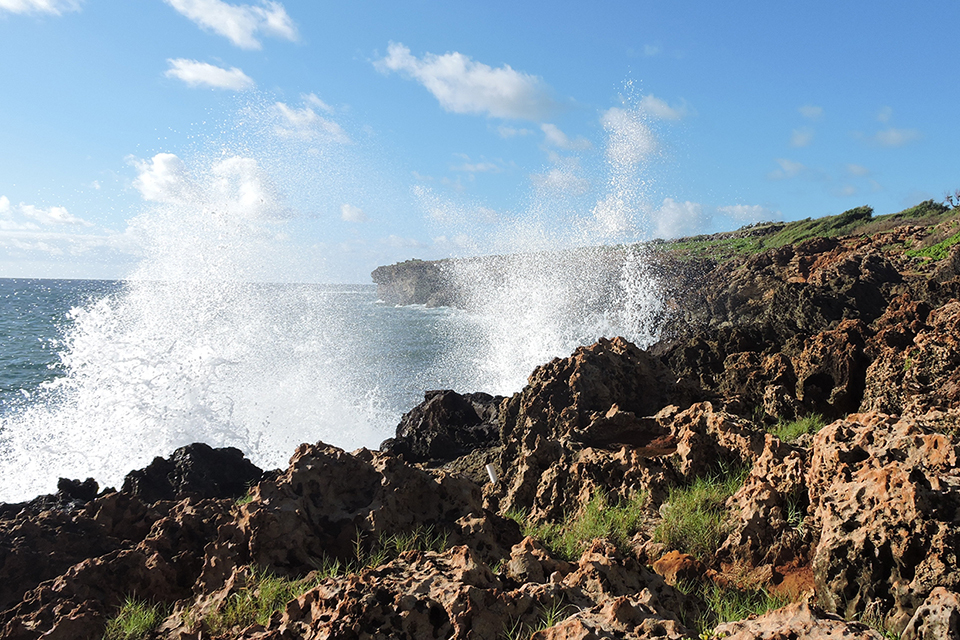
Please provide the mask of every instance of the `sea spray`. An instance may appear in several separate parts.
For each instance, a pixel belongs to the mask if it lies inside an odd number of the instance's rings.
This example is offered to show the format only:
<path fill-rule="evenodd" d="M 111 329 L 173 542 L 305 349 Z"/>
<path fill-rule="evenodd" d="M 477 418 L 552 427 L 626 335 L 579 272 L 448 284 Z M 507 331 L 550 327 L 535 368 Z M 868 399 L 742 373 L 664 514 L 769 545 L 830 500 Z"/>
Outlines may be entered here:
<path fill-rule="evenodd" d="M 639 242 L 647 238 L 646 170 L 658 151 L 658 141 L 637 101 L 628 99 L 623 106 L 609 109 L 600 118 L 607 136 L 600 175 L 591 182 L 576 157 L 556 155 L 552 168 L 534 181 L 534 194 L 529 208 L 488 240 L 486 249 L 490 256 L 452 261 L 446 266 L 458 297 L 471 312 L 472 332 L 461 333 L 447 359 L 473 361 L 468 387 L 504 394 L 519 391 L 533 368 L 555 357 L 565 357 L 578 346 L 591 343 L 602 337 L 624 336 L 644 348 L 657 340 L 665 307 L 657 280 L 649 265 L 649 249 Z M 584 197 L 594 196 L 593 206 L 584 206 Z"/>

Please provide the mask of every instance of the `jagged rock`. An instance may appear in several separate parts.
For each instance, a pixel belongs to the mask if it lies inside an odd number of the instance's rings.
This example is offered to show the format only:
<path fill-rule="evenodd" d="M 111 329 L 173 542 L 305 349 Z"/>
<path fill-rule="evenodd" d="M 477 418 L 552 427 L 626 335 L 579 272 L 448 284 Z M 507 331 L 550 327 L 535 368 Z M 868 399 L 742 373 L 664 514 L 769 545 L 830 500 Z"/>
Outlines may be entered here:
<path fill-rule="evenodd" d="M 958 447 L 948 436 L 931 432 L 915 421 L 876 414 L 855 414 L 825 427 L 816 435 L 808 481 L 811 503 L 819 539 L 812 560 L 819 601 L 824 607 L 850 617 L 866 612 L 880 617 L 887 627 L 899 631 L 936 586 L 958 589 L 960 578 L 956 571 L 960 541 L 960 471 L 957 467 Z"/>
<path fill-rule="evenodd" d="M 810 640 L 884 640 L 884 636 L 861 623 L 846 621 L 807 603 L 796 603 L 783 608 L 741 621 L 722 624 L 715 628 L 711 637 L 718 637 L 727 640 L 791 640 L 795 638 L 802 638 Z"/>
<path fill-rule="evenodd" d="M 960 596 L 956 593 L 938 586 L 931 593 L 909 621 L 900 637 L 901 640 L 960 640 Z"/>
<path fill-rule="evenodd" d="M 559 624 L 544 630 L 539 631 L 530 636 L 530 640 L 598 640 L 604 638 L 630 640 L 646 640 L 659 639 L 678 640 L 691 637 L 689 631 L 675 620 L 665 620 L 647 605 L 622 595 L 586 611 L 578 613 Z"/>
<path fill-rule="evenodd" d="M 405 414 L 397 428 L 395 437 L 384 442 L 379 449 L 383 452 L 401 456 L 409 462 L 422 462 L 432 460 L 450 461 L 479 448 L 487 448 L 499 444 L 498 405 L 504 398 L 481 393 L 462 395 L 450 390 L 426 392 L 424 402 Z"/>
<path fill-rule="evenodd" d="M 131 472 L 125 477 L 122 492 L 136 496 L 146 502 L 155 502 L 161 500 L 178 500 L 186 497 L 207 498 L 237 498 L 244 495 L 250 485 L 260 480 L 264 473 L 249 461 L 240 450 L 232 447 L 215 449 L 203 443 L 195 443 L 175 450 L 169 459 L 158 457 L 144 469 Z"/>
<path fill-rule="evenodd" d="M 673 465 L 681 475 L 688 480 L 717 471 L 720 465 L 737 466 L 749 466 L 764 452 L 769 434 L 749 421 L 738 416 L 722 411 L 715 410 L 712 402 L 696 403 L 683 411 L 677 411 L 675 407 L 668 408 L 657 416 L 658 420 L 669 425 L 677 444 Z"/>
<path fill-rule="evenodd" d="M 941 428 L 957 428 L 960 423 L 950 411 L 960 405 L 960 301 L 955 300 L 931 311 L 925 303 L 904 300 L 884 318 L 890 327 L 879 333 L 871 345 L 871 350 L 876 354 L 866 373 L 866 389 L 862 405 L 863 411 L 879 411 L 916 417 L 921 416 L 933 410 L 943 411 L 946 418 Z"/>
<path fill-rule="evenodd" d="M 377 537 L 411 532 L 419 526 L 450 535 L 450 542 L 472 544 L 482 558 L 507 557 L 510 547 L 521 539 L 518 525 L 483 510 L 480 488 L 471 481 L 439 471 L 419 469 L 389 455 L 362 449 L 351 455 L 338 448 L 321 444 L 299 446 L 287 470 L 275 479 L 263 481 L 251 491 L 252 500 L 241 506 L 235 524 L 221 530 L 216 544 L 210 547 L 203 579 L 213 588 L 220 588 L 214 575 L 225 577 L 236 564 L 254 563 L 284 575 L 305 575 L 326 558 L 353 559 L 359 536 L 362 546 L 369 547 Z"/>
<path fill-rule="evenodd" d="M 664 431 L 645 418 L 672 402 L 687 405 L 697 392 L 695 386 L 677 378 L 659 361 L 620 337 L 577 349 L 570 358 L 558 359 L 535 369 L 523 391 L 503 403 L 500 416 L 503 448 L 500 458 L 501 480 L 500 509 L 524 509 L 536 520 L 558 520 L 574 512 L 589 499 L 594 488 L 606 485 L 625 498 L 668 473 L 663 464 L 651 459 L 646 447 L 672 449 L 672 444 L 659 440 Z M 593 484 L 588 480 L 611 472 L 624 483 L 608 480 Z M 585 447 L 585 441 L 601 444 L 607 449 L 618 448 L 617 454 L 594 447 Z"/>
<path fill-rule="evenodd" d="M 508 577 L 522 584 L 531 582 L 538 583 L 544 583 L 550 580 L 555 582 L 570 573 L 573 565 L 564 561 L 553 558 L 547 549 L 536 539 L 529 536 L 513 547 L 506 569 Z"/>
<path fill-rule="evenodd" d="M 717 558 L 726 564 L 754 569 L 766 566 L 771 581 L 777 572 L 777 567 L 788 565 L 798 559 L 805 560 L 808 552 L 806 534 L 802 532 L 809 502 L 807 495 L 806 482 L 808 455 L 804 449 L 782 442 L 771 434 L 765 434 L 762 453 L 755 459 L 743 485 L 728 501 L 733 519 L 732 530 L 717 552 Z"/>
<path fill-rule="evenodd" d="M 797 372 L 798 399 L 815 412 L 831 416 L 838 416 L 854 411 L 859 407 L 864 392 L 866 371 L 868 363 L 864 351 L 866 325 L 860 320 L 843 320 L 836 328 L 818 333 L 806 341 L 795 365 Z"/>

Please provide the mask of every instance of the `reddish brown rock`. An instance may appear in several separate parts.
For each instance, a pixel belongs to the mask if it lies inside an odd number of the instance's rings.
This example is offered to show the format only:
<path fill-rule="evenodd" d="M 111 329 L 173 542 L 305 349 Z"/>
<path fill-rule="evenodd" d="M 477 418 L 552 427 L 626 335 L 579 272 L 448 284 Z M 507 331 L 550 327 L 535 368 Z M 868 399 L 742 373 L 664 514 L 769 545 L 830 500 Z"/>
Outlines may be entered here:
<path fill-rule="evenodd" d="M 960 596 L 956 593 L 940 587 L 936 587 L 914 614 L 901 635 L 901 640 L 960 640 Z"/>
<path fill-rule="evenodd" d="M 815 438 L 808 484 L 819 540 L 814 551 L 813 564 L 818 600 L 825 608 L 852 617 L 866 613 L 880 616 L 886 626 L 899 632 L 935 587 L 960 588 L 960 575 L 956 571 L 960 541 L 960 472 L 957 468 L 958 447 L 945 435 L 933 433 L 913 420 L 863 413 L 826 426 Z"/>

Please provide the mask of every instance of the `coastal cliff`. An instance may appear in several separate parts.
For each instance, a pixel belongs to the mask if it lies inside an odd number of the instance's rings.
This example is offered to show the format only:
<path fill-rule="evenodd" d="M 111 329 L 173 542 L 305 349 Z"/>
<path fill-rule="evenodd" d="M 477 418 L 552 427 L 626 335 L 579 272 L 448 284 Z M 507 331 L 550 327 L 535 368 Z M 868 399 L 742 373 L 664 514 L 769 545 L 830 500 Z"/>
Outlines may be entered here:
<path fill-rule="evenodd" d="M 676 303 L 661 341 L 645 351 L 621 338 L 604 339 L 534 369 L 524 389 L 508 398 L 430 390 L 377 451 L 347 451 L 322 443 L 300 445 L 286 469 L 263 472 L 236 451 L 193 444 L 128 475 L 120 491 L 100 490 L 95 481 L 61 480 L 58 493 L 0 509 L 0 633 L 5 638 L 502 638 L 538 638 L 960 638 L 960 267 L 960 210 L 926 203 L 896 215 L 875 217 L 865 207 L 831 218 L 773 225 L 665 244 L 653 258 Z M 417 304 L 454 304 L 442 263 L 409 262 L 377 269 L 389 295 Z"/>

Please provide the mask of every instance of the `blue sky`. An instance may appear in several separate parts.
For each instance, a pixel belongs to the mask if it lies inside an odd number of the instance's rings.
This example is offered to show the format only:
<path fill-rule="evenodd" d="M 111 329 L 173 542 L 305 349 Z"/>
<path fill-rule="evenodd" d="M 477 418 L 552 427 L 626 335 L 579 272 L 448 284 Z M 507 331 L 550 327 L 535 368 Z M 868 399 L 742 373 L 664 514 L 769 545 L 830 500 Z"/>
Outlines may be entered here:
<path fill-rule="evenodd" d="M 195 245 L 192 257 L 218 251 L 243 252 L 248 262 L 272 264 L 252 278 L 366 282 L 371 268 L 398 260 L 712 232 L 762 220 L 816 217 L 867 204 L 886 214 L 960 188 L 956 25 L 960 23 L 959 3 L 827 2 L 527 2 L 227 2 L 220 0 L 0 0 L 0 277 L 125 277 L 173 246 Z M 244 231 L 223 242 L 226 224 Z"/>

